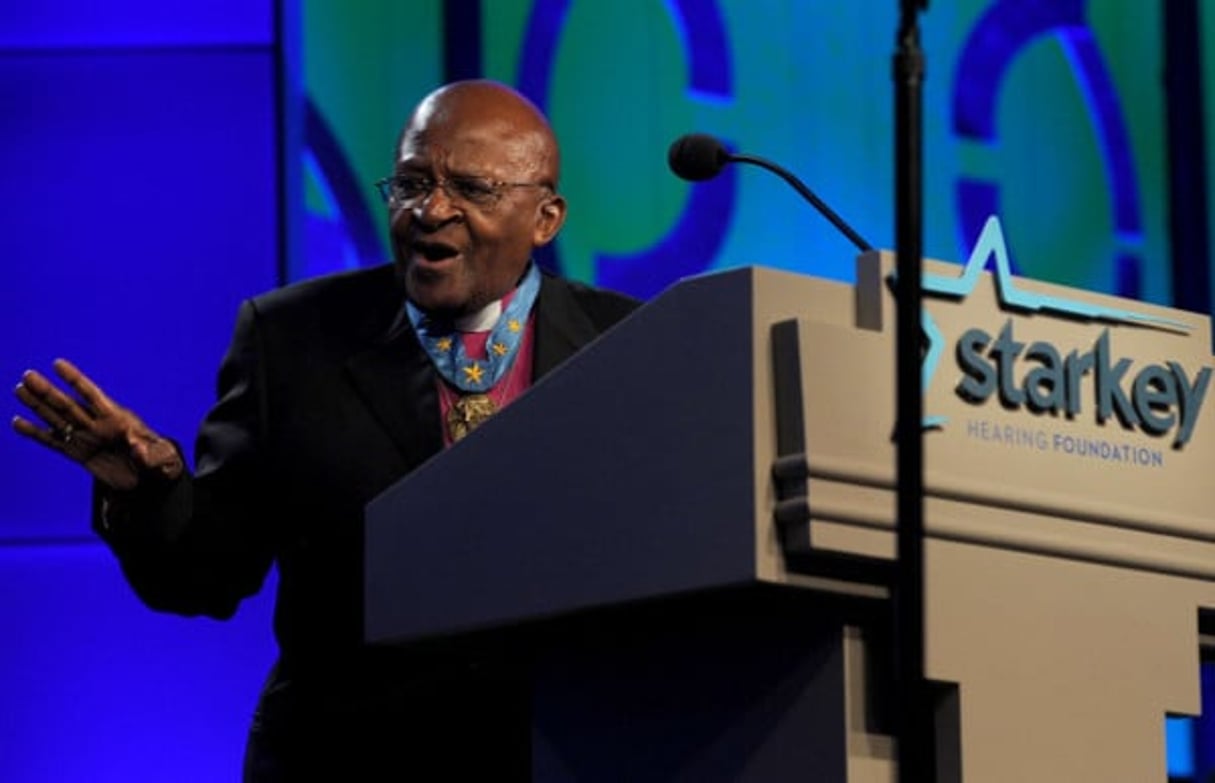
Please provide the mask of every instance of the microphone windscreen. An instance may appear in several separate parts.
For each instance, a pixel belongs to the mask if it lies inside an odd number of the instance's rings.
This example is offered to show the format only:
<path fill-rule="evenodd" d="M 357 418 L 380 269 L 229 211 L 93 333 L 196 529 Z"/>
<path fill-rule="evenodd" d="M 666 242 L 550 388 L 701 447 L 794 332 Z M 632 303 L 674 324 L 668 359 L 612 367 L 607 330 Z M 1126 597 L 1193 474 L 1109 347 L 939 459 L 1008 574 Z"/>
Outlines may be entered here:
<path fill-rule="evenodd" d="M 668 163 L 671 170 L 678 176 L 686 180 L 697 181 L 707 180 L 717 175 L 729 160 L 729 153 L 719 140 L 709 135 L 696 133 L 684 135 L 675 140 L 669 148 Z"/>

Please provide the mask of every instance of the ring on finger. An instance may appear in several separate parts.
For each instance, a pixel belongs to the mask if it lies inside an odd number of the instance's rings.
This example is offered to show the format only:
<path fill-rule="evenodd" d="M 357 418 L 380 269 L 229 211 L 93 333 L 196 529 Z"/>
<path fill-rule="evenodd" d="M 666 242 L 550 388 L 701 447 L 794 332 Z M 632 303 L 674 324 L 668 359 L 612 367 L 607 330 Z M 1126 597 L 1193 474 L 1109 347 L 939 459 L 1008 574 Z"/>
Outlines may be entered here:
<path fill-rule="evenodd" d="M 59 429 L 56 434 L 58 438 L 65 446 L 72 442 L 75 428 L 73 424 L 69 422 Z"/>

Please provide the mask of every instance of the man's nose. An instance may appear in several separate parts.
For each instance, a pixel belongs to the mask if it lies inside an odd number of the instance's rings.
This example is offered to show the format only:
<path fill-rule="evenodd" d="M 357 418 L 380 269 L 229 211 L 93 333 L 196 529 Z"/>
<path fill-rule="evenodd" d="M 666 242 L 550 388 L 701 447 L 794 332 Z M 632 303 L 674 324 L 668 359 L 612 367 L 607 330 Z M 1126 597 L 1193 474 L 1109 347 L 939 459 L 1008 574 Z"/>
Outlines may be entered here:
<path fill-rule="evenodd" d="M 429 192 L 417 201 L 413 208 L 415 219 L 425 223 L 436 224 L 444 222 L 460 214 L 443 181 L 436 181 Z"/>

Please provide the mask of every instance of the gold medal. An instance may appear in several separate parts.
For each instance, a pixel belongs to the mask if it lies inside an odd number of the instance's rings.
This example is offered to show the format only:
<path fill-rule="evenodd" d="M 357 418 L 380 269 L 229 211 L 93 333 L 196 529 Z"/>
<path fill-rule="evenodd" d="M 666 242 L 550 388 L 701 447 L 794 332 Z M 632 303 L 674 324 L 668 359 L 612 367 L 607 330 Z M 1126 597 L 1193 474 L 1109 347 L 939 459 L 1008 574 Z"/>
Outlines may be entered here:
<path fill-rule="evenodd" d="M 495 413 L 497 407 L 492 399 L 486 394 L 470 394 L 456 399 L 452 404 L 446 419 L 449 434 L 453 443 L 460 440 Z"/>

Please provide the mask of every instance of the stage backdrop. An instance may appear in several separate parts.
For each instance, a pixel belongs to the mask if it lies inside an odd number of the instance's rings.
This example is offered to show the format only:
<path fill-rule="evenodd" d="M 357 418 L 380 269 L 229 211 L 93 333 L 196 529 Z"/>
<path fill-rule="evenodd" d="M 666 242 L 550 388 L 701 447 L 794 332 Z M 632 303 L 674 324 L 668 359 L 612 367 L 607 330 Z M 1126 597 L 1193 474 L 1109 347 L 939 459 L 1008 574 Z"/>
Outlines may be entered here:
<path fill-rule="evenodd" d="M 14 384 L 22 370 L 64 355 L 77 359 L 119 398 L 186 443 L 211 399 L 214 374 L 240 298 L 286 281 L 384 260 L 384 214 L 370 183 L 391 170 L 393 140 L 409 106 L 444 78 L 485 74 L 517 85 L 550 113 L 564 147 L 570 222 L 544 263 L 567 274 L 649 297 L 683 275 L 753 263 L 850 280 L 854 248 L 782 183 L 759 169 L 731 168 L 713 182 L 691 187 L 666 171 L 666 146 L 688 130 L 715 133 L 739 150 L 772 158 L 793 169 L 875 246 L 893 246 L 891 67 L 896 0 L 621 0 L 415 0 L 217 0 L 185 4 L 130 0 L 14 0 L 0 5 L 0 164 L 0 253 L 8 282 L 0 296 L 0 369 Z M 926 89 L 926 251 L 939 259 L 963 258 L 986 214 L 1001 214 L 1019 273 L 1167 303 L 1174 280 L 1168 213 L 1164 9 L 1196 0 L 934 0 L 922 23 L 928 66 Z M 235 781 L 245 731 L 260 680 L 272 658 L 267 595 L 226 624 L 153 615 L 135 602 L 108 554 L 88 533 L 89 484 L 78 472 L 9 435 L 0 447 L 0 611 L 12 623 L 1 656 L 0 780 Z M 1171 722 L 1174 773 L 1195 780 L 1211 766 L 1210 742 L 1190 743 L 1191 723 Z M 1184 73 L 1206 98 L 1200 121 L 1215 104 L 1215 57 Z M 1215 44 L 1215 16 L 1208 9 L 1191 31 L 1206 52 Z M 1215 160 L 1192 161 L 1203 194 Z M 1206 269 L 1206 247 L 1186 262 Z"/>
<path fill-rule="evenodd" d="M 711 183 L 691 186 L 666 171 L 668 143 L 688 130 L 715 133 L 736 149 L 772 158 L 796 171 L 873 245 L 893 246 L 891 56 L 896 2 L 810 3 L 785 0 L 629 0 L 618 3 L 509 1 L 469 5 L 478 11 L 476 34 L 450 36 L 449 44 L 473 41 L 483 74 L 517 85 L 550 113 L 565 151 L 564 189 L 572 209 L 552 263 L 571 275 L 649 297 L 680 276 L 749 263 L 849 279 L 855 249 L 778 179 L 756 169 L 728 171 Z M 1170 286 L 1160 4 L 1151 3 L 937 0 L 922 24 L 929 69 L 925 93 L 927 254 L 951 260 L 965 255 L 983 218 L 995 211 L 1003 217 L 1020 273 L 1073 285 L 1167 302 Z M 357 55 L 336 44 L 329 12 L 307 25 L 308 93 L 357 172 L 380 151 L 381 169 L 366 173 L 347 228 L 354 253 L 329 253 L 328 243 L 309 246 L 304 270 L 383 258 L 383 217 L 369 182 L 386 172 L 393 132 L 367 121 L 386 105 L 405 107 L 428 85 L 414 69 L 398 67 L 401 47 L 390 42 L 376 53 L 377 34 L 360 35 Z M 391 12 L 373 11 L 365 18 L 344 10 L 342 23 L 350 29 L 403 29 Z M 351 94 L 363 95 L 368 83 L 382 84 L 385 98 L 352 105 Z M 337 56 L 323 76 L 310 65 Z M 371 229 L 356 219 L 370 210 Z"/>
<path fill-rule="evenodd" d="M 734 149 L 768 157 L 792 169 L 873 245 L 894 246 L 892 55 L 898 3 L 783 0 L 625 0 L 615 3 L 533 0 L 451 1 L 408 23 L 390 6 L 372 4 L 358 14 L 325 0 L 307 0 L 304 30 L 309 110 L 324 122 L 307 157 L 309 234 L 291 268 L 302 274 L 381 262 L 385 257 L 385 215 L 370 182 L 389 173 L 392 145 L 405 109 L 433 85 L 424 67 L 401 67 L 402 45 L 382 31 L 413 31 L 440 15 L 447 77 L 484 75 L 518 86 L 550 115 L 563 148 L 562 190 L 572 206 L 565 230 L 540 262 L 573 277 L 649 297 L 685 276 L 752 263 L 850 281 L 855 248 L 776 177 L 754 168 L 729 168 L 708 184 L 689 185 L 668 172 L 665 152 L 673 139 L 691 130 L 716 134 Z M 929 63 L 925 94 L 925 247 L 929 257 L 964 259 L 988 214 L 1001 215 L 1018 274 L 1163 303 L 1171 302 L 1174 264 L 1170 247 L 1164 3 L 1135 1 L 933 0 L 921 26 Z M 1193 725 L 1169 720 L 1170 770 L 1181 780 L 1194 774 Z M 391 127 L 376 122 L 388 105 L 402 110 Z M 1185 261 L 1205 268 L 1206 257 Z"/>

